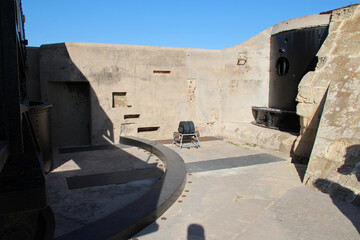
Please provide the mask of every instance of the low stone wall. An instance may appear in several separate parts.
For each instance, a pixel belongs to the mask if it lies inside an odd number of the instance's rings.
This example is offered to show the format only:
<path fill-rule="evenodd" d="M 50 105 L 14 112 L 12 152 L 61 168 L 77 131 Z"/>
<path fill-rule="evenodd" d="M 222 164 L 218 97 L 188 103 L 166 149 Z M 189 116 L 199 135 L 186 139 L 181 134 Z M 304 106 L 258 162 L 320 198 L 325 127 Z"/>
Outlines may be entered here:
<path fill-rule="evenodd" d="M 301 135 L 294 146 L 294 153 L 301 157 L 310 158 L 304 181 L 305 184 L 315 187 L 334 196 L 359 203 L 360 183 L 360 103 L 360 70 L 359 66 L 360 60 L 360 9 L 359 5 L 333 11 L 328 36 L 318 53 L 319 61 L 316 71 L 308 73 L 302 80 L 299 86 L 297 112 L 301 119 Z"/>

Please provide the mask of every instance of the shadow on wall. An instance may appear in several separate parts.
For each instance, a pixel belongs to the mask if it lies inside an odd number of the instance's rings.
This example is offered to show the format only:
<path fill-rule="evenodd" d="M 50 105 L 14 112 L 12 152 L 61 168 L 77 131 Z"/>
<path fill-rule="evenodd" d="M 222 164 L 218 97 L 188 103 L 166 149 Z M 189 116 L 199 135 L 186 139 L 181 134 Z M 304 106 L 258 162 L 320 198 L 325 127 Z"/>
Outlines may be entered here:
<path fill-rule="evenodd" d="M 346 175 L 355 175 L 357 180 L 360 181 L 360 145 L 352 145 L 346 149 L 345 162 L 342 166 L 338 168 L 338 172 L 341 174 Z"/>
<path fill-rule="evenodd" d="M 337 169 L 337 171 L 341 177 L 337 179 L 346 179 L 340 184 L 327 179 L 320 178 L 315 181 L 314 186 L 324 193 L 326 193 L 330 195 L 334 203 L 338 208 L 353 224 L 360 234 L 360 215 L 358 214 L 359 210 L 358 208 L 360 205 L 360 194 L 356 194 L 354 191 L 344 186 L 354 186 L 358 184 L 360 180 L 360 145 L 353 145 L 346 148 L 345 163 Z M 354 204 L 358 206 L 349 206 L 348 201 Z M 342 201 L 345 200 L 346 202 Z"/>
<path fill-rule="evenodd" d="M 142 164 L 144 168 L 148 167 L 149 163 L 144 163 L 135 157 L 130 157 L 123 151 L 117 147 L 111 146 L 114 142 L 114 136 L 113 123 L 105 112 L 103 107 L 110 108 L 113 106 L 102 106 L 99 97 L 91 86 L 90 82 L 72 60 L 67 49 L 65 44 L 56 44 L 56 46 L 48 46 L 44 49 L 45 53 L 41 68 L 45 68 L 45 74 L 49 74 L 46 80 L 49 80 L 43 83 L 48 89 L 48 100 L 54 103 L 51 119 L 54 142 L 57 143 L 56 147 L 61 147 L 63 151 L 75 151 L 78 158 L 83 145 L 88 152 L 93 148 L 100 148 L 93 145 L 107 145 L 106 151 L 112 151 L 109 157 L 116 158 L 114 162 L 120 170 L 117 177 L 123 176 L 121 164 L 128 158 L 132 161 L 128 165 L 134 166 Z M 112 236 L 119 236 L 125 235 L 127 238 L 134 233 L 159 217 L 160 213 L 156 210 L 162 192 L 167 191 L 162 186 L 164 181 L 159 181 L 165 177 L 161 177 L 152 188 L 141 197 L 135 200 L 126 206 L 118 209 L 108 215 L 96 220 L 95 222 L 86 222 L 84 227 L 68 233 L 57 239 L 107 239 Z M 114 164 L 101 164 L 105 169 L 97 169 L 98 173 L 104 175 L 102 180 L 109 180 L 111 176 L 114 177 Z M 108 159 L 105 152 L 100 151 L 91 155 L 94 161 L 99 161 L 105 163 Z M 79 172 L 80 175 L 84 175 L 89 157 L 77 160 L 77 164 L 83 169 L 83 173 Z M 144 211 L 144 208 L 154 209 L 155 213 L 145 217 L 141 215 Z M 158 225 L 154 222 L 150 231 L 158 231 Z M 81 205 L 85 215 L 89 209 L 82 203 L 78 203 Z M 90 183 L 90 178 L 95 174 L 81 177 L 88 177 Z M 87 199 L 91 199 L 94 196 L 89 194 Z M 57 81 L 49 81 L 52 77 Z M 154 156 L 150 150 L 149 156 Z M 68 188 L 65 194 L 70 194 Z M 85 145 L 92 145 L 89 149 Z M 155 167 L 153 171 L 159 171 Z M 112 194 L 111 190 L 106 194 Z M 49 173 L 56 175 L 60 173 Z M 60 213 L 64 210 L 60 208 Z M 134 224 L 129 227 L 129 223 Z M 60 198 L 55 197 L 55 199 L 64 199 Z"/>
<path fill-rule="evenodd" d="M 46 76 L 47 82 L 43 83 L 48 89 L 48 101 L 55 103 L 51 113 L 51 119 L 53 142 L 55 147 L 70 147 L 88 145 L 108 145 L 114 143 L 114 135 L 113 124 L 99 103 L 99 99 L 88 80 L 78 68 L 71 58 L 65 44 L 61 43 L 54 46 L 45 46 L 45 49 L 40 49 L 46 53 L 42 56 L 41 65 L 42 76 Z M 49 81 L 50 77 L 56 79 L 55 81 Z"/>
<path fill-rule="evenodd" d="M 327 89 L 316 111 L 305 130 L 298 138 L 293 144 L 290 155 L 292 159 L 292 163 L 294 163 L 301 181 L 303 181 L 306 170 L 309 160 L 314 144 L 321 117 L 324 107 L 328 91 Z"/>

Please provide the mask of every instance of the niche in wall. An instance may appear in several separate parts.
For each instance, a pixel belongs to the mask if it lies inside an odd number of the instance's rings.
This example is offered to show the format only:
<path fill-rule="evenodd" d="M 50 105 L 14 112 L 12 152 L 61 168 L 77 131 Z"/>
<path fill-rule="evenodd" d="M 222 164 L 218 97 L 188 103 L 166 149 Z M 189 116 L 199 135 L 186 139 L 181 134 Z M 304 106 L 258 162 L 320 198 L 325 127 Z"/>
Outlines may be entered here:
<path fill-rule="evenodd" d="M 138 133 L 141 132 L 150 132 L 159 130 L 160 127 L 158 126 L 156 127 L 139 127 L 138 129 Z"/>
<path fill-rule="evenodd" d="M 172 72 L 168 70 L 153 70 L 153 73 L 156 74 L 169 74 Z"/>
<path fill-rule="evenodd" d="M 140 114 L 126 114 L 125 116 L 124 114 L 124 119 L 130 119 L 139 118 L 140 116 Z"/>
<path fill-rule="evenodd" d="M 126 102 L 126 92 L 113 92 L 112 95 L 112 107 L 114 108 L 127 107 Z"/>

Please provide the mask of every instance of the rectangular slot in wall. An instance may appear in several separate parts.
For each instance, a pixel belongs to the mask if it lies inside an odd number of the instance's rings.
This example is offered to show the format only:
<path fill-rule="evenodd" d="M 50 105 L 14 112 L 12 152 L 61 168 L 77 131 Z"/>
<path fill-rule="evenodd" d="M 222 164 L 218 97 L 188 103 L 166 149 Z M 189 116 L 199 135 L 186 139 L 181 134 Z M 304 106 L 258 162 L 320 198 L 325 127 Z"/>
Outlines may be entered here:
<path fill-rule="evenodd" d="M 139 127 L 138 129 L 138 133 L 141 132 L 147 132 L 156 131 L 161 127 Z"/>
<path fill-rule="evenodd" d="M 140 114 L 126 114 L 125 116 L 124 114 L 124 119 L 128 119 L 139 118 L 140 116 Z"/>
<path fill-rule="evenodd" d="M 169 74 L 172 72 L 168 70 L 154 70 L 153 73 L 158 74 Z"/>
<path fill-rule="evenodd" d="M 114 108 L 125 107 L 127 106 L 126 101 L 126 92 L 113 92 L 112 95 L 112 101 L 113 99 L 112 104 L 113 102 L 112 107 Z"/>

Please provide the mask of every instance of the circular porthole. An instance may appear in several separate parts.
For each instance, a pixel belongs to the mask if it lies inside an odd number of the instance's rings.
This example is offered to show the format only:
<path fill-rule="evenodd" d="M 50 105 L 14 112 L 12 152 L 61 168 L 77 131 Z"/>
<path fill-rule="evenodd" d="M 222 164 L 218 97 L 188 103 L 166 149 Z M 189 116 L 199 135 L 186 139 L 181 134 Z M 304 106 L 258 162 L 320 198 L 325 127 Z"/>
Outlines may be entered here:
<path fill-rule="evenodd" d="M 287 58 L 285 57 L 281 57 L 277 60 L 276 65 L 276 70 L 278 75 L 280 76 L 284 76 L 288 73 L 289 67 L 289 62 Z"/>

